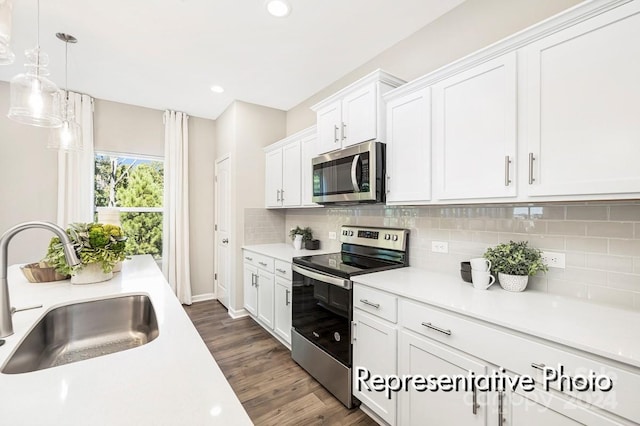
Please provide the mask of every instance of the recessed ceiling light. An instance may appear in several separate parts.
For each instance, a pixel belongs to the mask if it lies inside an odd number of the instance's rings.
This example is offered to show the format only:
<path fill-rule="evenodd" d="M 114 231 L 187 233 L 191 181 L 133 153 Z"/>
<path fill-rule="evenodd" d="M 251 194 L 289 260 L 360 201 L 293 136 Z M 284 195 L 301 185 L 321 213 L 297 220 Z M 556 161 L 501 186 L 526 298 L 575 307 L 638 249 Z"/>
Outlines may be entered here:
<path fill-rule="evenodd" d="M 289 15 L 291 11 L 291 6 L 288 0 L 266 0 L 265 4 L 268 12 L 273 16 L 278 17 L 285 17 Z"/>
<path fill-rule="evenodd" d="M 215 93 L 222 93 L 224 92 L 224 88 L 218 85 L 214 85 L 212 86 L 211 87 L 211 91 L 213 91 Z"/>

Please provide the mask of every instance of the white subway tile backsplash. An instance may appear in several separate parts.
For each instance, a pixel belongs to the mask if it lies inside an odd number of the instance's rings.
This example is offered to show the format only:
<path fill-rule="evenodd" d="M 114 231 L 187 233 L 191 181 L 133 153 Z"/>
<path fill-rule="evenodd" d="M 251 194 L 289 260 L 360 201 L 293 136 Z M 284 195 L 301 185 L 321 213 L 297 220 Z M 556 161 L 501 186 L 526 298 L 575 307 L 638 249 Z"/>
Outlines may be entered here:
<path fill-rule="evenodd" d="M 288 228 L 298 225 L 311 227 L 323 248 L 337 251 L 341 248 L 339 240 L 328 240 L 328 232 L 339 232 L 340 225 L 349 224 L 409 228 L 410 232 L 410 265 L 459 275 L 460 262 L 483 254 L 487 247 L 502 242 L 527 240 L 535 248 L 565 253 L 566 259 L 566 270 L 553 268 L 547 273 L 531 278 L 530 288 L 562 295 L 587 299 L 595 303 L 603 303 L 640 309 L 640 202 L 563 204 L 561 205 L 522 206 L 425 206 L 421 207 L 383 206 L 353 206 L 287 210 L 285 225 L 278 225 L 277 215 L 270 221 L 254 212 L 246 220 L 260 221 L 260 226 L 245 228 L 246 234 L 280 227 L 280 240 L 288 241 Z M 431 253 L 431 241 L 444 241 L 449 243 L 449 254 Z"/>

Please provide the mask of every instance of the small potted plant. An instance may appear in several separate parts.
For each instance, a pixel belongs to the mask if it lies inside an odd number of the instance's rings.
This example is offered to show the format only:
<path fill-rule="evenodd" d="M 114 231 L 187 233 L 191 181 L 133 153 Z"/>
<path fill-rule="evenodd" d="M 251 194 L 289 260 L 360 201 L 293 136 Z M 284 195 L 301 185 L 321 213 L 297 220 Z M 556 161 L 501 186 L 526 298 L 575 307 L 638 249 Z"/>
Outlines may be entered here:
<path fill-rule="evenodd" d="M 126 239 L 121 228 L 115 225 L 96 223 L 72 223 L 66 230 L 81 262 L 78 266 L 72 267 L 67 264 L 62 245 L 57 236 L 51 239 L 46 256 L 44 260 L 62 274 L 71 275 L 71 284 L 84 284 L 105 281 L 112 278 L 114 266 L 125 259 L 125 243 Z"/>
<path fill-rule="evenodd" d="M 305 242 L 313 239 L 312 231 L 310 227 L 301 228 L 297 225 L 295 228 L 291 228 L 289 235 L 293 242 L 293 245 L 296 250 L 300 250 Z"/>
<path fill-rule="evenodd" d="M 542 259 L 542 252 L 538 249 L 529 246 L 527 241 L 516 242 L 512 241 L 508 243 L 502 243 L 493 248 L 488 248 L 483 256 L 491 262 L 491 272 L 497 273 L 499 282 L 502 288 L 509 291 L 522 291 L 526 288 L 529 276 L 535 275 L 540 271 L 545 272 L 549 269 Z"/>

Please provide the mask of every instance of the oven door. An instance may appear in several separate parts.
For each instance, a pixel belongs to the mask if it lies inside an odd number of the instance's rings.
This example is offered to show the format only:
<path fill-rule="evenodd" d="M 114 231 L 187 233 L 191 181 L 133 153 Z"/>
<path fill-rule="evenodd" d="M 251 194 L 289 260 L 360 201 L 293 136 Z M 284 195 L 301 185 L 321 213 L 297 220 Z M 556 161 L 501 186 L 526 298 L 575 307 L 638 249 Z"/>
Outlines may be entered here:
<path fill-rule="evenodd" d="M 319 203 L 362 202 L 384 202 L 384 144 L 377 142 L 367 142 L 336 151 L 312 159 L 313 187 L 313 201 Z"/>
<path fill-rule="evenodd" d="M 292 327 L 305 338 L 335 358 L 346 367 L 351 367 L 351 338 L 352 296 L 351 281 L 311 270 L 295 264 L 291 266 L 293 271 L 292 314 Z"/>

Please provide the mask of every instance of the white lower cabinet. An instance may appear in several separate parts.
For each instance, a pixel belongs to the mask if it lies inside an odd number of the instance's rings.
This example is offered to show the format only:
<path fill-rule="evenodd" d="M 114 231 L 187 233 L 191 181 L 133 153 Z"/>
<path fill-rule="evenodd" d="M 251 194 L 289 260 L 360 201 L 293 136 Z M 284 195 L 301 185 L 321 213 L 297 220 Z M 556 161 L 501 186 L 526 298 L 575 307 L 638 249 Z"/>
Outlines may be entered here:
<path fill-rule="evenodd" d="M 244 261 L 243 277 L 244 289 L 244 307 L 255 320 L 259 324 L 276 337 L 289 348 L 291 341 L 291 282 L 292 276 L 291 263 L 269 257 L 261 254 L 245 250 L 243 255 Z"/>
<path fill-rule="evenodd" d="M 405 426 L 415 425 L 560 426 L 584 424 L 598 426 L 627 425 L 640 424 L 640 406 L 637 402 L 640 385 L 640 369 L 596 356 L 587 352 L 478 320 L 472 317 L 413 300 L 355 282 L 354 286 L 353 345 L 353 393 L 364 405 L 387 424 Z M 557 371 L 561 365 L 564 379 L 578 382 L 592 373 L 611 378 L 612 389 L 608 391 L 589 389 L 581 391 L 566 389 L 554 382 L 545 390 L 542 370 L 552 368 Z M 371 375 L 398 376 L 406 384 L 389 399 L 384 392 L 372 392 L 358 387 L 358 367 L 365 367 Z M 507 382 L 491 381 L 496 377 L 519 379 L 521 384 L 510 390 Z M 470 376 L 475 377 L 474 385 L 486 388 L 470 388 L 470 382 L 460 383 Z M 414 386 L 415 378 L 425 381 Z M 525 386 L 521 380 L 532 382 Z"/>
<path fill-rule="evenodd" d="M 292 308 L 291 303 L 291 295 L 292 285 L 291 280 L 289 280 L 276 276 L 275 281 L 275 300 L 274 331 L 288 343 L 291 343 Z"/>
<path fill-rule="evenodd" d="M 397 331 L 395 325 L 367 314 L 355 308 L 353 316 L 353 395 L 390 425 L 396 424 L 396 395 L 392 394 L 390 399 L 382 392 L 376 392 L 366 385 L 365 379 L 370 375 L 379 375 L 383 376 L 396 374 L 396 341 Z"/>
<path fill-rule="evenodd" d="M 442 389 L 435 391 L 428 390 L 420 391 L 410 387 L 405 391 L 401 391 L 399 397 L 399 425 L 450 425 L 454 426 L 467 425 L 487 425 L 487 410 L 484 401 L 485 395 L 480 392 L 446 391 Z M 399 376 L 408 375 L 426 377 L 432 375 L 436 377 L 443 376 L 453 377 L 458 375 L 467 376 L 469 371 L 481 376 L 487 373 L 488 366 L 467 355 L 427 338 L 421 337 L 410 331 L 401 330 L 399 338 Z"/>

